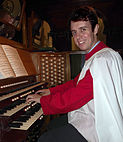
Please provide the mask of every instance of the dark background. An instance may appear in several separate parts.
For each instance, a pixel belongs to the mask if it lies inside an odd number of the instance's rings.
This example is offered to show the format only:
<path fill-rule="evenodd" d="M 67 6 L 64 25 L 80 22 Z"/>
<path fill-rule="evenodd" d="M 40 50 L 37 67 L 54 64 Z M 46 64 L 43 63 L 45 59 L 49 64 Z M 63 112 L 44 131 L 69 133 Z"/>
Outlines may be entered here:
<path fill-rule="evenodd" d="M 68 23 L 68 19 L 72 11 L 76 8 L 80 7 L 84 5 L 88 5 L 93 6 L 96 10 L 100 11 L 100 12 L 103 17 L 105 26 L 105 30 L 104 31 L 107 36 L 107 45 L 115 49 L 122 49 L 123 31 L 123 0 L 26 0 L 26 10 L 27 18 L 30 17 L 32 11 L 34 11 L 42 18 L 40 19 L 46 20 L 49 24 L 51 28 L 51 34 L 53 38 L 53 45 L 57 50 L 62 51 L 66 51 L 71 50 L 71 39 L 69 31 Z M 0 0 L 1 3 L 2 0 Z"/>

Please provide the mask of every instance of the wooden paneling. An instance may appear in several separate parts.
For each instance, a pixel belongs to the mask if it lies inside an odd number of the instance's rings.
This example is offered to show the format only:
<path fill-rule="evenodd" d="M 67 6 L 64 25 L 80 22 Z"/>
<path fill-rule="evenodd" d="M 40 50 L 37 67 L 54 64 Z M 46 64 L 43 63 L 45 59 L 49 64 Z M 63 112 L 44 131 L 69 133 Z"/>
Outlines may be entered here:
<path fill-rule="evenodd" d="M 29 75 L 36 75 L 37 73 L 34 65 L 31 57 L 31 53 L 27 51 L 19 49 L 17 49 L 18 52 L 21 59 L 28 74 Z"/>
<path fill-rule="evenodd" d="M 18 42 L 16 42 L 12 40 L 10 40 L 6 38 L 0 36 L 0 44 L 5 44 L 15 47 L 22 49 L 26 48 L 24 47 L 26 46 Z"/>

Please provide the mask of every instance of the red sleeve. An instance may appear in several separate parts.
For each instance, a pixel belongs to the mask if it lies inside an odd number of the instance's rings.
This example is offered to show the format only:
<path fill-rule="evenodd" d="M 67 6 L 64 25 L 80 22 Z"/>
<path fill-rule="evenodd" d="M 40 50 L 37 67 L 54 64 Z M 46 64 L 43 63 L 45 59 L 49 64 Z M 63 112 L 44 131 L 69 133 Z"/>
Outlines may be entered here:
<path fill-rule="evenodd" d="M 57 85 L 56 87 L 49 88 L 51 93 L 52 94 L 53 94 L 60 91 L 61 92 L 63 92 L 69 89 L 70 88 L 75 87 L 77 83 L 79 76 L 79 75 L 75 77 L 74 80 L 71 80 L 61 85 Z"/>
<path fill-rule="evenodd" d="M 93 81 L 92 77 L 90 73 L 90 71 L 89 69 L 86 73 L 85 77 L 81 80 L 79 82 L 76 86 L 73 86 L 65 91 L 66 92 L 61 92 L 59 91 L 52 95 L 45 96 L 40 99 L 40 101 L 43 111 L 45 115 L 50 114 L 57 114 L 66 113 L 72 111 L 81 107 L 87 103 L 92 99 L 93 99 Z"/>

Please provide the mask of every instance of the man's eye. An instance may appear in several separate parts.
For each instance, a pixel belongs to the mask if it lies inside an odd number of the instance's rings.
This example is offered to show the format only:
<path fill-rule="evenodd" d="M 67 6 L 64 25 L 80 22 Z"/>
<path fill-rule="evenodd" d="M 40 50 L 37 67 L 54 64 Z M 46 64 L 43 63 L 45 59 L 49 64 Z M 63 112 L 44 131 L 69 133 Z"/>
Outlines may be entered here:
<path fill-rule="evenodd" d="M 76 34 L 76 32 L 72 32 L 72 35 L 75 36 Z"/>
<path fill-rule="evenodd" d="M 86 28 L 83 28 L 82 30 L 81 28 L 81 32 L 86 31 Z"/>

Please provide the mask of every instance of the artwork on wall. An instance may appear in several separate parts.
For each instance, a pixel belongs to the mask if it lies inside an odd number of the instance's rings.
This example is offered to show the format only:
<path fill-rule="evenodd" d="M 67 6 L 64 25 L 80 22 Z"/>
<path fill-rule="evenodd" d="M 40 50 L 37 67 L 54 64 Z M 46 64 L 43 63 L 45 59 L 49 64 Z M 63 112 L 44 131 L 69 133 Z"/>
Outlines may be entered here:
<path fill-rule="evenodd" d="M 0 6 L 0 22 L 5 23 L 3 24 L 7 24 L 13 27 L 17 30 L 20 30 L 22 22 L 22 18 L 24 13 L 25 7 L 25 0 L 3 0 L 3 1 Z"/>
<path fill-rule="evenodd" d="M 2 0 L 2 2 L 0 4 L 0 36 L 4 37 L 8 39 L 14 40 L 15 41 L 23 43 L 22 42 L 22 22 L 24 14 L 25 8 L 25 0 Z"/>

